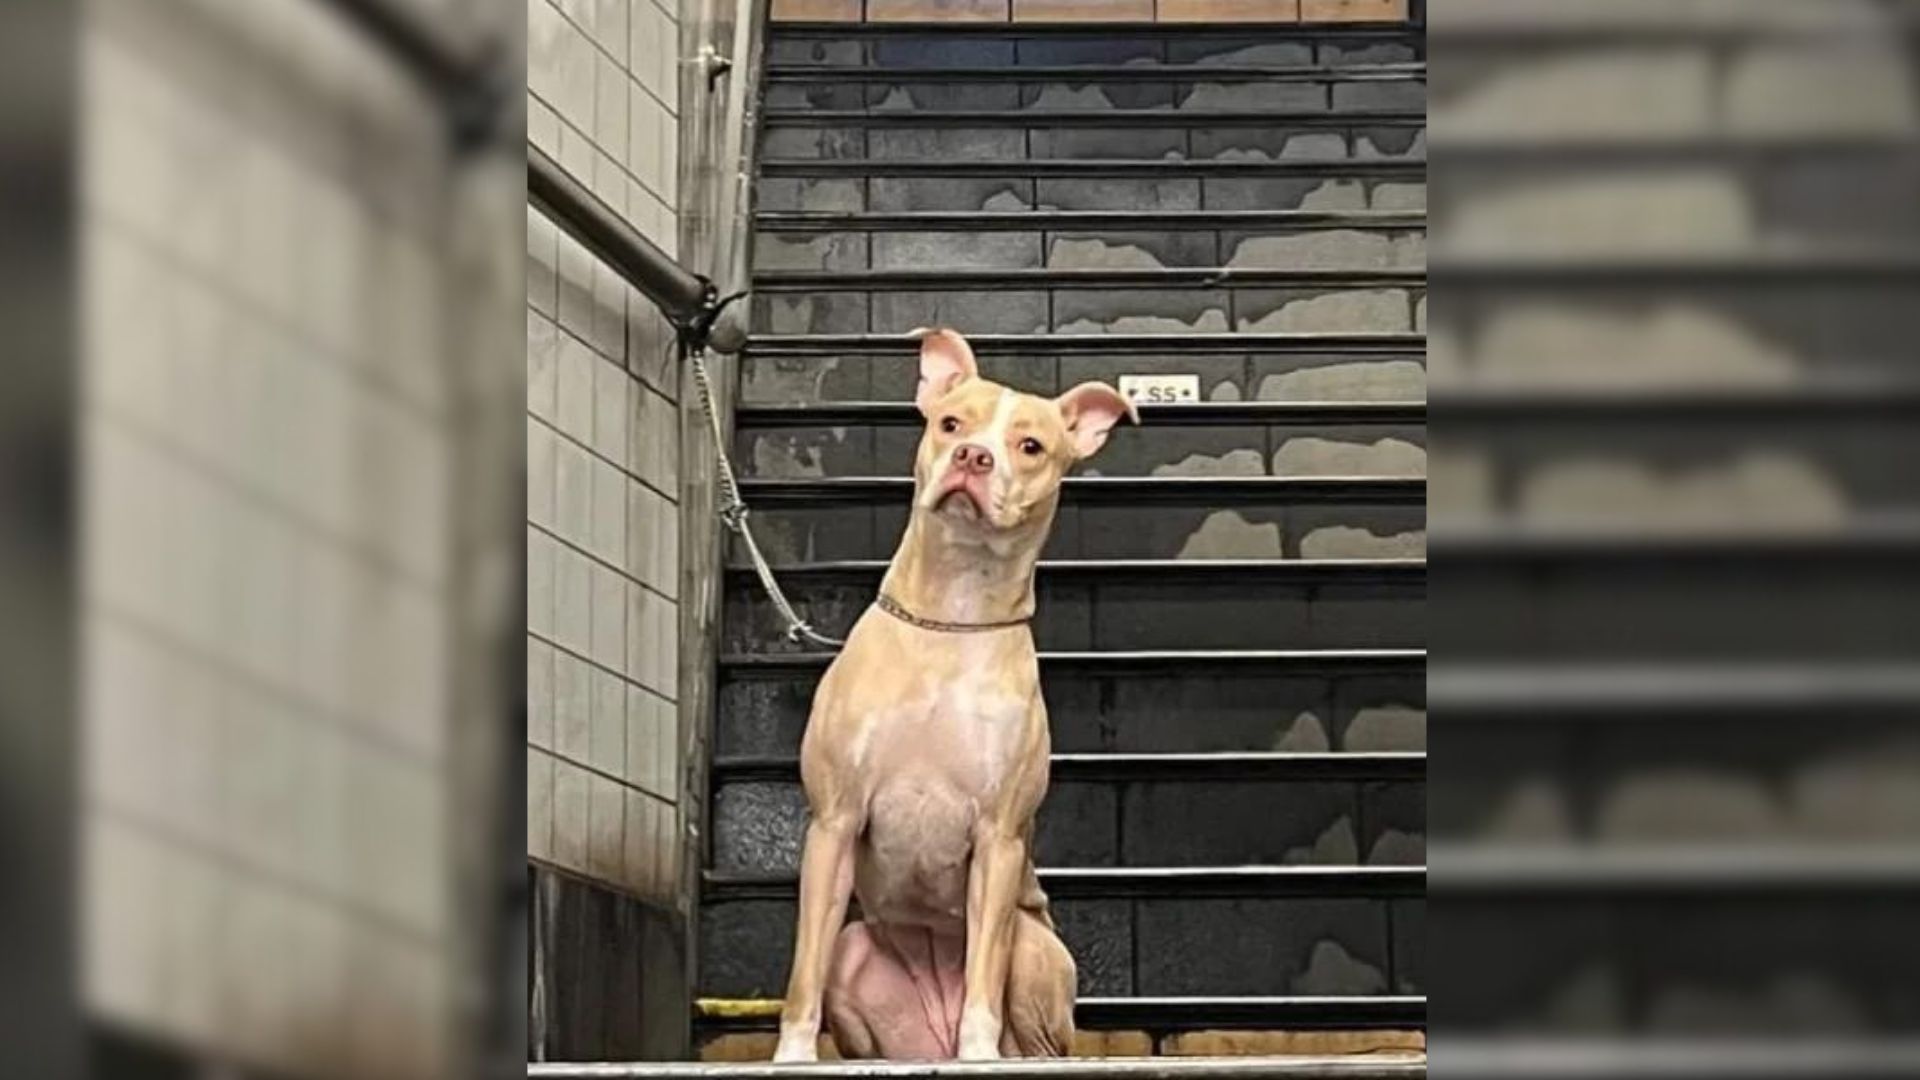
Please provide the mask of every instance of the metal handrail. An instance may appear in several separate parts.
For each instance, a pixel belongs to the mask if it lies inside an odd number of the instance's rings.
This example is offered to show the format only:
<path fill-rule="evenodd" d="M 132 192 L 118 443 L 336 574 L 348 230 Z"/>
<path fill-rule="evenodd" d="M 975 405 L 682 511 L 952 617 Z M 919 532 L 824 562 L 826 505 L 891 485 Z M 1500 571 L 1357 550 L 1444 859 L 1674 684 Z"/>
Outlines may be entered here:
<path fill-rule="evenodd" d="M 685 332 L 701 328 L 718 306 L 718 291 L 710 280 L 685 268 L 562 168 L 538 146 L 526 144 L 528 198 L 556 223 L 655 303 L 676 327 Z"/>

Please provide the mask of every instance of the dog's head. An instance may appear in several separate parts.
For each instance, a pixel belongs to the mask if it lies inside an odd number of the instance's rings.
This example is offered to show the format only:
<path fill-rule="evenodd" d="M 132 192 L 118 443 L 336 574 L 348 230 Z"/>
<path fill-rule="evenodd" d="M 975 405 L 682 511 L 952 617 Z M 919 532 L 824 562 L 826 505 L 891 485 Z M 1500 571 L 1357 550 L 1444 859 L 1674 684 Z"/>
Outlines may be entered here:
<path fill-rule="evenodd" d="M 980 378 L 973 352 L 965 338 L 949 328 L 922 332 L 917 407 L 927 421 L 915 463 L 916 509 L 986 532 L 1008 532 L 1049 522 L 1061 481 L 1072 464 L 1097 452 L 1120 419 L 1139 420 L 1133 404 L 1109 385 L 1089 381 L 1051 399 L 1017 391 Z"/>

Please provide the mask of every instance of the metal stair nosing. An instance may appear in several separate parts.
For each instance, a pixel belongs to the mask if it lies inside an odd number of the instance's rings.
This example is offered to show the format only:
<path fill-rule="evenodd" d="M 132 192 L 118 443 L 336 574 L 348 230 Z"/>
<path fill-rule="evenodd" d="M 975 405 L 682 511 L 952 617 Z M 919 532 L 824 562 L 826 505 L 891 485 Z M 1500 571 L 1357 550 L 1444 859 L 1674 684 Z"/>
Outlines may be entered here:
<path fill-rule="evenodd" d="M 1317 424 L 1330 426 L 1356 424 L 1424 424 L 1428 405 L 1419 401 L 1265 401 L 1138 404 L 1141 426 L 1232 426 L 1262 424 Z M 902 401 L 840 401 L 824 403 L 742 403 L 736 406 L 735 418 L 737 430 L 827 426 L 921 427 L 927 422 L 914 404 Z"/>
<path fill-rule="evenodd" d="M 1424 157 L 1374 158 L 1285 158 L 1257 160 L 1212 158 L 1124 159 L 1072 158 L 972 159 L 878 158 L 787 158 L 764 158 L 760 165 L 763 177 L 947 178 L 952 177 L 1020 178 L 1225 178 L 1376 179 L 1426 182 L 1427 163 Z"/>
<path fill-rule="evenodd" d="M 1384 995 L 1167 996 L 1081 997 L 1076 1000 L 1076 1023 L 1091 1030 L 1142 1030 L 1158 1033 L 1198 1030 L 1329 1030 L 1425 1029 L 1426 1023 L 1426 997 L 1419 995 Z M 776 1025 L 779 1007 L 778 1000 L 742 1001 L 707 999 L 696 1000 L 696 1024 L 706 1031 L 768 1031 Z"/>
<path fill-rule="evenodd" d="M 1122 355 L 1192 353 L 1223 354 L 1292 354 L 1296 353 L 1415 357 L 1425 360 L 1425 333 L 1195 333 L 1155 334 L 1017 334 L 983 333 L 967 337 L 977 355 Z M 751 334 L 746 347 L 746 356 L 846 355 L 859 354 L 911 357 L 917 348 L 917 339 L 904 332 L 848 334 Z"/>
<path fill-rule="evenodd" d="M 1366 752 L 1055 753 L 1051 757 L 1050 778 L 1056 782 L 1107 782 L 1111 783 L 1293 781 L 1362 782 L 1421 782 L 1426 776 L 1426 753 L 1413 751 L 1376 751 Z M 725 756 L 714 758 L 711 767 L 714 785 L 757 782 L 798 783 L 798 758 L 787 756 Z"/>
<path fill-rule="evenodd" d="M 1186 503 L 1205 498 L 1223 503 L 1316 502 L 1341 501 L 1374 504 L 1425 503 L 1428 485 L 1424 477 L 1382 476 L 1255 476 L 1203 477 L 1069 476 L 1060 485 L 1063 505 Z M 912 476 L 842 476 L 823 478 L 740 478 L 742 496 L 759 505 L 798 504 L 827 505 L 903 503 L 914 487 Z"/>
<path fill-rule="evenodd" d="M 1229 231 L 1252 230 L 1315 230 L 1406 231 L 1426 229 L 1426 213 L 1416 211 L 1214 210 L 1133 210 L 1107 211 L 1038 209 L 1021 211 L 781 211 L 761 210 L 754 215 L 757 228 L 766 233 L 861 231 L 926 231 L 931 232 L 1026 231 L 1047 232 L 1107 230 L 1120 231 L 1158 229 Z"/>

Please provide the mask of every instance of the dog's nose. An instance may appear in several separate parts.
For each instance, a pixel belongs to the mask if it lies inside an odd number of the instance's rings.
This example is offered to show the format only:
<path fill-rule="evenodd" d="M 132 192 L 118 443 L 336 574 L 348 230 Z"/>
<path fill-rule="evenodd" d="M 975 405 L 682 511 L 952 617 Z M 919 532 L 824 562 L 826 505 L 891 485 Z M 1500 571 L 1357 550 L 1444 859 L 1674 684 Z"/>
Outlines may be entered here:
<path fill-rule="evenodd" d="M 993 468 L 994 459 L 990 451 L 982 446 L 963 444 L 956 447 L 953 453 L 953 462 L 956 467 L 973 474 L 985 474 Z"/>

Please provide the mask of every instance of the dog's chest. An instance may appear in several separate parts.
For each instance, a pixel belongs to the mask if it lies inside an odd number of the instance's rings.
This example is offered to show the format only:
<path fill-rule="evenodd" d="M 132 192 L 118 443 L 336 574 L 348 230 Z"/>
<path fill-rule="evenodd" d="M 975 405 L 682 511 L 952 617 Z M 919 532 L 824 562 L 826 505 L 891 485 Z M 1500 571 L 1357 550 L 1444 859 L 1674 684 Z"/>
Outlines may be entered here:
<path fill-rule="evenodd" d="M 874 913 L 903 921 L 943 920 L 963 914 L 967 868 L 977 823 L 1008 781 L 1032 720 L 1030 698 L 1005 688 L 960 680 L 931 686 L 928 693 L 873 712 L 857 738 L 854 757 L 866 793 L 866 840 L 861 878 L 863 903 L 883 909 Z"/>

